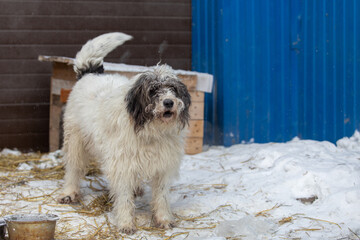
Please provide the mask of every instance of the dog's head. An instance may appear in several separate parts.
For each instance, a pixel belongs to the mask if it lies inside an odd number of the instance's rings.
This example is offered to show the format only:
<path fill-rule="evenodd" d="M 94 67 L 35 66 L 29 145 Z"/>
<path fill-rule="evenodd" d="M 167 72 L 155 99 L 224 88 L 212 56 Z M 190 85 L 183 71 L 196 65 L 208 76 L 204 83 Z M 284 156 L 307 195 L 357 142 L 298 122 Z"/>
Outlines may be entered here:
<path fill-rule="evenodd" d="M 164 124 L 169 124 L 177 122 L 182 129 L 188 124 L 189 118 L 189 109 L 191 102 L 190 96 L 186 87 L 177 77 L 173 72 L 172 68 L 167 65 L 156 66 L 154 71 L 145 72 L 137 76 L 136 80 L 132 87 L 127 94 L 125 99 L 127 106 L 127 110 L 134 122 L 135 131 L 138 132 L 144 127 L 144 125 L 152 121 L 158 121 Z"/>

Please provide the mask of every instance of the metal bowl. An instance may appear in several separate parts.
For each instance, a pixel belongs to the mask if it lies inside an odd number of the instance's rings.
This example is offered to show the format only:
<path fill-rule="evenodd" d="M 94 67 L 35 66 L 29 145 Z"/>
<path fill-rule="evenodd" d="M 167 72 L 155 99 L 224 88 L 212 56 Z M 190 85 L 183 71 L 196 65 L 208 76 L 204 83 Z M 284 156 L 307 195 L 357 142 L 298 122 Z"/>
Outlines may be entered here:
<path fill-rule="evenodd" d="M 0 240 L 5 240 L 5 232 L 6 222 L 4 220 L 0 218 Z"/>
<path fill-rule="evenodd" d="M 9 236 L 9 240 L 53 240 L 54 238 L 56 222 L 59 218 L 57 215 L 51 214 L 20 214 L 16 215 L 12 215 L 4 217 L 6 223 Z"/>

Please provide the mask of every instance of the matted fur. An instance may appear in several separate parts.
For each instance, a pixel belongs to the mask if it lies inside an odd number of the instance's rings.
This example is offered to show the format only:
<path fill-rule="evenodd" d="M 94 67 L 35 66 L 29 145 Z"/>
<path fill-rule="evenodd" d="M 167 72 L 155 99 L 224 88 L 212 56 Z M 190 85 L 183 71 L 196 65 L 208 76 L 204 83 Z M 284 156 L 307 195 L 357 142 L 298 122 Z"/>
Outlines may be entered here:
<path fill-rule="evenodd" d="M 189 117 L 190 96 L 184 84 L 180 82 L 169 65 L 156 66 L 153 71 L 142 73 L 129 80 L 123 76 L 117 75 L 87 73 L 89 68 L 98 69 L 102 64 L 102 58 L 110 51 L 106 48 L 101 56 L 96 49 L 100 46 L 108 46 L 113 49 L 116 43 L 111 44 L 106 41 L 122 41 L 108 33 L 104 39 L 100 36 L 87 47 L 82 49 L 78 54 L 82 59 L 76 59 L 75 71 L 79 74 L 86 73 L 74 86 L 68 100 L 64 116 L 64 145 L 63 150 L 65 154 L 66 168 L 64 190 L 58 201 L 68 203 L 76 201 L 80 195 L 79 188 L 80 180 L 85 174 L 89 158 L 96 158 L 100 163 L 101 169 L 109 182 L 110 193 L 114 200 L 114 207 L 113 212 L 116 223 L 122 232 L 133 233 L 136 229 L 134 214 L 134 192 L 138 192 L 144 182 L 150 182 L 152 189 L 152 202 L 153 220 L 156 226 L 164 228 L 173 227 L 173 219 L 168 200 L 170 180 L 178 175 L 179 166 L 184 150 L 184 140 Z M 97 61 L 92 60 L 92 54 L 95 50 Z M 77 66 L 88 66 L 79 70 Z M 85 52 L 90 48 L 91 52 Z"/>

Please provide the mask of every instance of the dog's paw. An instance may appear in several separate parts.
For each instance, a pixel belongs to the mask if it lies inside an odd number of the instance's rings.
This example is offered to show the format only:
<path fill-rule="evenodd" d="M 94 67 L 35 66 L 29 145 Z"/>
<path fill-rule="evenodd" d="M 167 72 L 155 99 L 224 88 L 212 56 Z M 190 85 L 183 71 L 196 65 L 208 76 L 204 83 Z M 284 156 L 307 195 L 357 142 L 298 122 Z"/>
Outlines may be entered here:
<path fill-rule="evenodd" d="M 176 225 L 174 221 L 170 220 L 165 220 L 159 221 L 161 220 L 156 220 L 156 217 L 154 220 L 154 226 L 157 228 L 166 229 L 170 229 L 175 227 Z"/>
<path fill-rule="evenodd" d="M 141 187 L 137 187 L 134 191 L 134 197 L 142 197 L 144 194 L 144 189 Z"/>
<path fill-rule="evenodd" d="M 57 199 L 58 202 L 62 204 L 66 204 L 77 203 L 79 200 L 79 194 L 75 193 L 70 193 L 72 194 L 66 194 L 60 195 Z"/>
<path fill-rule="evenodd" d="M 125 234 L 130 235 L 134 234 L 137 230 L 135 225 L 130 225 L 132 226 L 123 226 L 119 228 L 120 231 Z"/>

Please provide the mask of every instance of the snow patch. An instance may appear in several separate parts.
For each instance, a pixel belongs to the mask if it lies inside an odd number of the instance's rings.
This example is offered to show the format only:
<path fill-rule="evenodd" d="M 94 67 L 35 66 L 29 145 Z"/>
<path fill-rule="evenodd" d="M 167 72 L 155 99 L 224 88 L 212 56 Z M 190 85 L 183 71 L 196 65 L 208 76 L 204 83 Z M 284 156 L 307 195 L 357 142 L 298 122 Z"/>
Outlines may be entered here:
<path fill-rule="evenodd" d="M 242 239 L 246 239 L 250 240 L 255 239 L 261 239 L 264 237 L 269 235 L 269 232 L 273 232 L 274 224 L 272 222 L 260 219 L 253 216 L 246 216 L 238 220 L 221 221 L 217 227 L 215 231 L 216 231 L 217 236 L 228 238 L 232 238 L 237 237 Z"/>
<path fill-rule="evenodd" d="M 345 149 L 349 150 L 360 151 L 360 132 L 356 130 L 354 134 L 350 138 L 346 137 L 343 138 L 337 141 L 336 144 L 339 148 Z"/>
<path fill-rule="evenodd" d="M 340 139 L 336 145 L 326 141 L 302 140 L 295 138 L 286 143 L 278 143 L 258 144 L 254 143 L 240 144 L 227 148 L 221 146 L 211 147 L 205 152 L 195 155 L 186 155 L 182 162 L 179 178 L 170 187 L 170 201 L 172 210 L 178 217 L 178 228 L 166 231 L 167 236 L 182 231 L 190 232 L 186 239 L 224 240 L 228 238 L 255 239 L 357 239 L 355 234 L 360 235 L 360 134 L 356 131 L 352 137 Z M 54 181 L 33 181 L 20 185 L 12 186 L 0 193 L 0 205 L 10 203 L 9 208 L 20 208 L 24 212 L 38 212 L 40 203 L 43 211 L 49 211 L 65 219 L 73 217 L 70 224 L 76 229 L 82 226 L 85 221 L 94 226 L 104 221 L 104 215 L 94 218 L 73 213 L 71 206 L 60 206 L 55 204 L 55 195 L 63 180 Z M 146 186 L 144 197 L 136 200 L 138 225 L 148 224 L 151 220 L 151 190 Z M 87 175 L 87 180 L 81 181 L 81 190 L 84 202 L 89 203 L 94 197 L 102 193 L 95 190 L 107 185 L 106 179 L 101 179 L 99 184 L 93 180 L 91 189 L 89 181 L 96 179 Z M 44 156 L 35 166 L 47 168 L 63 164 L 60 151 Z M 20 193 L 24 197 L 44 196 L 44 194 L 51 194 L 46 203 L 42 197 L 31 202 L 15 201 Z M 134 238 L 158 239 L 158 236 L 149 235 L 147 231 L 138 231 Z M 21 163 L 18 169 L 27 169 L 34 166 L 29 163 Z M 94 229 L 84 229 L 84 233 L 92 232 Z M 193 221 L 182 220 L 193 218 Z"/>
<path fill-rule="evenodd" d="M 9 155 L 20 156 L 22 153 L 19 151 L 15 149 L 13 150 L 6 148 L 4 148 L 0 153 L 0 155 Z"/>

